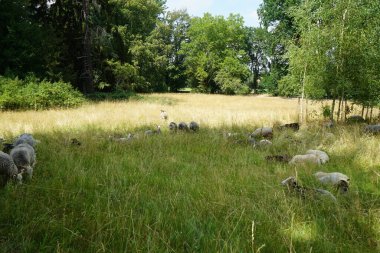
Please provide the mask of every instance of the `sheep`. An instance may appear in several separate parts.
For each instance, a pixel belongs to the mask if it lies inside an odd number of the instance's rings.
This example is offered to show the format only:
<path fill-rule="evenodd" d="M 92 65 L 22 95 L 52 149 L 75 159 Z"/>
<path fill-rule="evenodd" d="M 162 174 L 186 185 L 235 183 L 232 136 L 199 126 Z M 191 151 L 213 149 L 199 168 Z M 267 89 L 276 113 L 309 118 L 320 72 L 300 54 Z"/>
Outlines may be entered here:
<path fill-rule="evenodd" d="M 177 124 L 174 122 L 170 122 L 169 126 L 169 130 L 172 132 L 176 132 L 177 130 Z"/>
<path fill-rule="evenodd" d="M 345 193 L 348 192 L 350 179 L 347 175 L 338 172 L 334 172 L 328 173 L 319 171 L 314 174 L 315 178 L 324 184 L 330 184 L 337 187 L 337 188 L 341 193 Z"/>
<path fill-rule="evenodd" d="M 161 119 L 166 120 L 168 119 L 168 115 L 166 111 L 162 110 L 161 111 L 160 115 Z"/>
<path fill-rule="evenodd" d="M 184 122 L 180 122 L 178 125 L 178 130 L 184 131 L 188 131 L 189 130 L 188 125 Z"/>
<path fill-rule="evenodd" d="M 5 153 L 0 151 L 0 175 L 2 179 L 1 185 L 4 186 L 9 180 L 10 179 L 15 179 L 21 182 L 22 178 L 22 177 L 21 173 L 18 173 L 18 170 L 11 156 Z"/>
<path fill-rule="evenodd" d="M 329 161 L 329 157 L 326 152 L 319 150 L 309 150 L 305 153 L 308 154 L 312 154 L 316 155 L 320 160 L 322 165 L 323 164 L 324 164 L 328 162 Z"/>
<path fill-rule="evenodd" d="M 380 133 L 380 125 L 367 125 L 366 127 L 365 125 L 364 132 L 369 133 L 374 133 L 372 134 Z"/>
<path fill-rule="evenodd" d="M 362 116 L 358 115 L 351 115 L 353 116 L 349 116 L 346 120 L 347 123 L 362 123 L 366 122 L 364 118 Z"/>
<path fill-rule="evenodd" d="M 161 130 L 159 124 L 157 127 L 157 130 L 150 130 L 152 129 L 148 130 L 145 131 L 145 135 L 148 136 L 156 134 L 161 134 Z"/>
<path fill-rule="evenodd" d="M 15 148 L 18 144 L 26 143 L 35 148 L 38 141 L 35 140 L 31 134 L 25 133 L 23 134 L 22 134 L 18 137 L 16 139 L 13 144 Z"/>
<path fill-rule="evenodd" d="M 273 136 L 273 128 L 271 127 L 261 127 L 263 128 L 259 128 L 254 131 L 251 135 L 253 137 L 261 137 L 272 138 Z"/>
<path fill-rule="evenodd" d="M 249 142 L 254 148 L 259 147 L 264 147 L 272 145 L 272 142 L 266 139 L 263 139 L 259 141 L 256 141 L 255 138 L 249 138 L 248 140 Z"/>
<path fill-rule="evenodd" d="M 304 155 L 296 155 L 290 160 L 289 164 L 304 164 L 308 163 L 320 165 L 321 164 L 321 160 L 317 155 L 313 154 L 306 154 Z"/>
<path fill-rule="evenodd" d="M 21 173 L 25 172 L 30 176 L 28 177 L 32 178 L 33 170 L 36 160 L 36 157 L 34 149 L 32 146 L 26 143 L 23 143 L 16 146 L 11 150 L 10 155 L 18 169 L 18 172 Z"/>
<path fill-rule="evenodd" d="M 285 124 L 280 126 L 279 128 L 282 129 L 294 129 L 292 130 L 297 131 L 301 128 L 300 127 L 299 123 L 288 123 L 290 124 Z"/>
<path fill-rule="evenodd" d="M 193 121 L 191 123 L 190 121 L 189 128 L 189 129 L 195 132 L 199 130 L 199 124 Z"/>
<path fill-rule="evenodd" d="M 302 198 L 305 198 L 307 194 L 308 195 L 317 193 L 329 197 L 335 202 L 337 201 L 334 195 L 328 191 L 321 189 L 310 188 L 302 186 L 299 185 L 295 178 L 296 177 L 291 176 L 282 181 L 281 184 L 283 186 L 287 186 L 288 190 L 292 192 L 296 192 L 296 193 L 301 195 Z"/>

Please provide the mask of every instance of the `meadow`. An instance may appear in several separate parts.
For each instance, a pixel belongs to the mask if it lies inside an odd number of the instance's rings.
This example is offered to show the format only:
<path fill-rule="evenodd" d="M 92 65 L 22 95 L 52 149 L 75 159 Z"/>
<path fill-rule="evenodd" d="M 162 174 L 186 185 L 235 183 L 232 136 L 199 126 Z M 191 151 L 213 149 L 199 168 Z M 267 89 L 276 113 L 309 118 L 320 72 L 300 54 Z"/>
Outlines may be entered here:
<path fill-rule="evenodd" d="M 37 147 L 37 162 L 33 178 L 22 185 L 9 184 L 0 191 L 0 252 L 380 252 L 380 175 L 379 136 L 364 135 L 361 125 L 340 125 L 328 130 L 321 126 L 321 103 L 310 103 L 308 110 L 312 119 L 297 132 L 287 130 L 274 132 L 273 146 L 256 149 L 246 143 L 224 138 L 222 133 L 235 132 L 243 136 L 259 127 L 294 122 L 298 119 L 298 100 L 260 96 L 233 96 L 189 94 L 153 94 L 122 102 L 106 102 L 90 103 L 75 109 L 0 113 L 0 133 L 7 141 L 24 132 L 32 133 L 40 142 Z M 322 166 L 295 166 L 284 163 L 266 161 L 264 156 L 278 154 L 294 155 L 316 148 L 324 150 L 330 155 L 330 162 Z M 289 192 L 279 183 L 289 176 L 296 176 L 301 184 L 330 190 L 337 198 L 337 203 L 319 196 L 303 198 Z M 311 174 L 319 170 L 328 172 L 339 171 L 351 177 L 350 193 L 341 196 L 331 187 L 320 185 Z M 200 132 L 170 134 L 167 125 L 170 121 L 189 121 L 200 122 Z M 123 136 L 135 132 L 139 137 L 127 142 L 112 141 L 109 136 Z M 152 129 L 161 124 L 162 135 L 144 136 L 144 130 Z M 160 119 L 161 108 L 169 113 L 168 123 Z M 70 145 L 72 137 L 81 140 L 82 146 Z"/>

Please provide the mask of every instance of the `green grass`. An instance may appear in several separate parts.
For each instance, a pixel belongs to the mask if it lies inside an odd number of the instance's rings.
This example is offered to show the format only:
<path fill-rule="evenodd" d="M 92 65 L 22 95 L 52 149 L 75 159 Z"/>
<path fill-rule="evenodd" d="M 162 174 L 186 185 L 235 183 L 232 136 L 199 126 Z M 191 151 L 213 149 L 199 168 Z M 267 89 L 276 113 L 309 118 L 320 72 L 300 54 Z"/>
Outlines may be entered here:
<path fill-rule="evenodd" d="M 222 129 L 203 129 L 197 134 L 171 134 L 165 129 L 162 135 L 147 138 L 142 136 L 128 143 L 111 142 L 107 136 L 115 134 L 90 126 L 86 129 L 34 134 L 41 142 L 37 149 L 37 163 L 33 179 L 22 185 L 9 185 L 0 191 L 0 252 L 257 252 L 259 248 L 263 252 L 380 252 L 380 192 L 379 178 L 374 172 L 379 171 L 379 160 L 369 152 L 373 147 L 378 154 L 379 137 L 362 135 L 359 128 L 344 127 L 333 130 L 335 137 L 328 137 L 323 129 L 311 127 L 296 133 L 289 131 L 276 133 L 273 146 L 265 149 L 255 149 L 245 144 L 238 144 L 223 138 Z M 281 180 L 296 173 L 302 185 L 321 187 L 313 178 L 311 174 L 318 170 L 339 171 L 351 176 L 351 189 L 347 196 L 337 196 L 337 203 L 321 198 L 311 198 L 303 199 L 287 193 L 280 185 Z M 264 156 L 272 154 L 296 154 L 318 146 L 330 153 L 330 162 L 322 167 L 293 167 L 287 164 L 267 162 Z M 77 138 L 82 142 L 82 146 L 70 146 L 70 138 Z M 245 133 L 252 129 L 234 127 L 234 131 Z M 118 133 L 125 133 L 142 129 L 119 129 Z"/>

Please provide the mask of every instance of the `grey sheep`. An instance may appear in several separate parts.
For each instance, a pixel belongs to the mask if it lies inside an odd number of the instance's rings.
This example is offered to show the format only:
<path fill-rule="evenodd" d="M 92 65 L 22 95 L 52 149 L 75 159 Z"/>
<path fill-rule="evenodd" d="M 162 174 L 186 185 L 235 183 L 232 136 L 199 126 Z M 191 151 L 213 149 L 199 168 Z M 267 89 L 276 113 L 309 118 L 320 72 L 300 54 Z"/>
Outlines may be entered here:
<path fill-rule="evenodd" d="M 273 128 L 271 127 L 261 127 L 263 128 L 259 128 L 254 131 L 251 135 L 251 137 L 261 137 L 272 138 L 273 136 Z"/>
<path fill-rule="evenodd" d="M 364 132 L 369 133 L 374 133 L 372 134 L 380 133 L 380 125 L 367 125 L 366 127 L 365 125 Z"/>
<path fill-rule="evenodd" d="M 177 124 L 174 122 L 170 122 L 169 126 L 169 130 L 173 132 L 176 132 L 177 130 Z"/>
<path fill-rule="evenodd" d="M 0 167 L 1 185 L 3 186 L 11 179 L 16 179 L 19 181 L 23 180 L 22 179 L 22 175 L 18 173 L 18 170 L 16 166 L 13 161 L 12 157 L 9 155 L 5 153 L 0 151 Z"/>
<path fill-rule="evenodd" d="M 27 143 L 28 144 L 34 148 L 36 147 L 37 141 L 33 138 L 32 134 L 25 133 L 23 134 L 22 134 L 18 137 L 17 137 L 13 144 L 14 146 L 14 147 L 18 145 L 23 143 Z"/>
<path fill-rule="evenodd" d="M 33 169 L 36 161 L 36 157 L 34 148 L 30 145 L 26 143 L 23 143 L 16 146 L 11 150 L 10 155 L 18 169 L 18 173 L 22 173 L 26 172 L 29 176 L 32 179 Z"/>
<path fill-rule="evenodd" d="M 189 128 L 189 129 L 195 132 L 199 130 L 199 124 L 196 122 L 192 121 L 191 123 L 190 121 Z"/>
<path fill-rule="evenodd" d="M 178 125 L 178 129 L 182 131 L 188 131 L 189 130 L 188 125 L 184 122 L 180 122 Z"/>

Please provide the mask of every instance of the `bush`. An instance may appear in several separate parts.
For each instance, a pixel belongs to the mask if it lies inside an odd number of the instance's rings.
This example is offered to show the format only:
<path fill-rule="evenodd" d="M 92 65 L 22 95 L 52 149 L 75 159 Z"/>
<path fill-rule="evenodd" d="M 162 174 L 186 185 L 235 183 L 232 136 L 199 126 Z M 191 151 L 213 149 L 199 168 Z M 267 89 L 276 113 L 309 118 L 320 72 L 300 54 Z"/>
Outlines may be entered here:
<path fill-rule="evenodd" d="M 12 79 L 0 76 L 0 109 L 3 110 L 29 109 L 33 109 L 37 110 L 55 108 L 66 108 L 75 107 L 81 105 L 85 100 L 83 95 L 69 84 L 61 81 L 52 83 L 44 80 L 39 82 L 39 79 L 27 77 L 24 81 L 17 79 Z"/>

